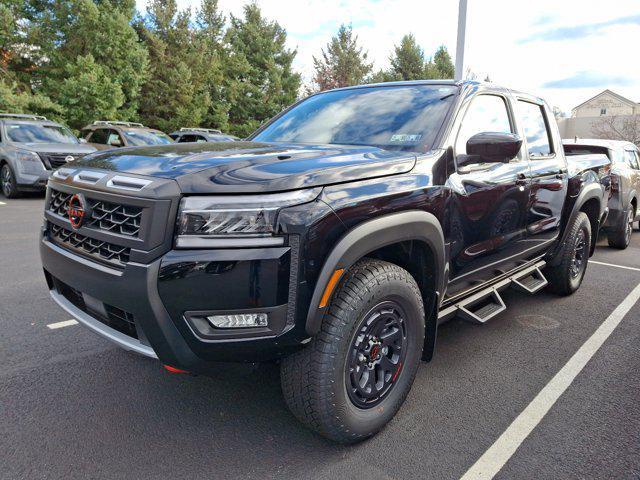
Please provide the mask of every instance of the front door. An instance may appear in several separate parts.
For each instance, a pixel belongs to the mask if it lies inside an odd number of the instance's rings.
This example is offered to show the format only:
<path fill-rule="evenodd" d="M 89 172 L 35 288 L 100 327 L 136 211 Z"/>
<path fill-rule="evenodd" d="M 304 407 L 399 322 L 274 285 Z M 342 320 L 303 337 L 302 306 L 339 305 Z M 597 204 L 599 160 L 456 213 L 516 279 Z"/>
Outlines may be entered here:
<path fill-rule="evenodd" d="M 529 197 L 529 163 L 520 155 L 507 163 L 482 163 L 459 166 L 450 178 L 452 197 L 449 219 L 451 272 L 448 294 L 453 295 L 472 286 L 475 282 L 492 278 L 501 271 L 505 271 L 515 266 L 525 245 L 526 208 Z M 501 95 L 481 94 L 472 99 L 459 128 L 454 147 L 456 160 L 467 154 L 466 141 L 476 133 L 488 132 L 516 133 L 510 99 Z"/>

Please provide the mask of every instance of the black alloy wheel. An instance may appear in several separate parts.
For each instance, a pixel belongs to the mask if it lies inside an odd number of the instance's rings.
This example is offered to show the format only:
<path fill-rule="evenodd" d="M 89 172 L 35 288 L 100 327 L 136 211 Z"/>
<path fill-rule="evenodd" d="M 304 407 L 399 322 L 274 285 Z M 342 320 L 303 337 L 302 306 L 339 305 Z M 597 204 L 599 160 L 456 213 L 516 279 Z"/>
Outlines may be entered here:
<path fill-rule="evenodd" d="M 560 295 L 569 295 L 573 293 L 580 287 L 586 271 L 591 250 L 591 223 L 585 212 L 580 212 L 572 219 L 567 227 L 566 239 L 560 243 L 559 249 L 551 259 L 543 271 L 549 282 L 548 289 Z"/>
<path fill-rule="evenodd" d="M 581 274 L 588 256 L 588 244 L 586 241 L 586 232 L 582 229 L 577 233 L 574 245 L 573 256 L 571 263 L 571 277 L 575 279 Z"/>
<path fill-rule="evenodd" d="M 386 301 L 376 306 L 365 316 L 352 341 L 346 363 L 346 386 L 349 397 L 354 404 L 361 408 L 371 408 L 377 406 L 392 389 L 401 370 L 407 352 L 407 333 L 405 325 L 405 314 L 401 306 L 394 301 Z"/>

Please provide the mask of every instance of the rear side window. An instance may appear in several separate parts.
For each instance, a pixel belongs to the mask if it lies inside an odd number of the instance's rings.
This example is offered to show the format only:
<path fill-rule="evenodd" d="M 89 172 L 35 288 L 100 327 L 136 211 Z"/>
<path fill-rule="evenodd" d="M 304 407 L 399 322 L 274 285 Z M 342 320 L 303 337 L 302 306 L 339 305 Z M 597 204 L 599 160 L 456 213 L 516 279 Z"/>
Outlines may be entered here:
<path fill-rule="evenodd" d="M 107 142 L 109 135 L 109 130 L 107 129 L 96 129 L 98 130 L 94 130 L 91 136 L 88 141 L 99 144 L 107 144 Z"/>
<path fill-rule="evenodd" d="M 631 168 L 638 170 L 640 167 L 638 164 L 638 158 L 636 152 L 627 150 L 625 152 L 625 159 Z"/>
<path fill-rule="evenodd" d="M 473 136 L 479 133 L 488 132 L 512 133 L 512 129 L 506 104 L 502 97 L 494 95 L 480 95 L 473 99 L 471 104 L 466 113 L 459 131 L 456 143 L 456 155 L 467 154 L 466 147 L 467 141 Z"/>
<path fill-rule="evenodd" d="M 551 138 L 542 106 L 524 101 L 518 100 L 518 113 L 523 126 L 527 142 L 527 149 L 530 157 L 550 156 L 553 152 L 551 146 Z"/>
<path fill-rule="evenodd" d="M 611 160 L 611 155 L 608 148 L 604 147 L 583 145 L 569 144 L 565 144 L 564 147 L 565 154 L 570 156 L 573 155 L 598 154 L 602 154 L 607 155 Z"/>
<path fill-rule="evenodd" d="M 113 146 L 117 145 L 122 146 L 123 142 L 121 137 L 116 130 L 109 130 L 108 133 L 109 133 L 107 141 L 107 144 Z"/>

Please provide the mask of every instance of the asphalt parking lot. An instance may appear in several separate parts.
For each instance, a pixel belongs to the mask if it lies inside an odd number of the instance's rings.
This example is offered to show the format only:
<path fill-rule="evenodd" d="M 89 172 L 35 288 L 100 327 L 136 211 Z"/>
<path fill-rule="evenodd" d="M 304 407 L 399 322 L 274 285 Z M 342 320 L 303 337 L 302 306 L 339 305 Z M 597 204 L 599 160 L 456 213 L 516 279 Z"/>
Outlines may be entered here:
<path fill-rule="evenodd" d="M 245 376 L 196 377 L 166 373 L 157 362 L 125 352 L 78 325 L 59 326 L 70 317 L 49 298 L 36 249 L 43 202 L 41 196 L 9 201 L 0 196 L 0 242 L 2 249 L 0 296 L 0 477 L 9 479 L 74 478 L 256 478 L 453 479 L 479 472 L 497 468 L 482 460 L 488 450 L 501 452 L 504 465 L 494 478 L 505 479 L 640 478 L 640 303 L 629 302 L 640 282 L 640 232 L 635 233 L 631 247 L 624 251 L 611 250 L 601 240 L 581 289 L 569 299 L 545 293 L 529 296 L 511 290 L 504 295 L 509 309 L 482 327 L 454 320 L 440 328 L 436 360 L 421 367 L 408 400 L 396 418 L 379 436 L 352 447 L 337 446 L 304 429 L 287 410 L 280 391 L 277 367 L 268 366 Z M 575 355 L 601 326 L 617 318 L 619 322 L 593 355 Z M 532 407 L 539 417 L 517 443 L 514 439 L 522 430 L 512 429 Z M 569 385 L 541 414 L 540 409 L 559 376 Z M 566 373 L 576 359 L 588 362 L 567 381 Z"/>

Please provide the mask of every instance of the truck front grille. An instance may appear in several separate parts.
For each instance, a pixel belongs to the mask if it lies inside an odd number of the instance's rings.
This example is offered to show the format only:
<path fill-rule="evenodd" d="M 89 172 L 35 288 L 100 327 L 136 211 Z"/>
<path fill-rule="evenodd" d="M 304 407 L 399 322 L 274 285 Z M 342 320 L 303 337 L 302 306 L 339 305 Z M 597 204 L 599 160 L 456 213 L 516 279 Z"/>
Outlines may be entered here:
<path fill-rule="evenodd" d="M 65 248 L 98 261 L 104 263 L 121 268 L 129 261 L 130 252 L 130 248 L 117 245 L 96 239 L 87 237 L 78 233 L 50 223 L 49 228 L 51 239 L 53 242 Z"/>
<path fill-rule="evenodd" d="M 138 207 L 88 199 L 87 200 L 91 209 L 91 217 L 85 227 L 116 233 L 134 238 L 138 238 L 140 232 L 142 215 L 142 208 Z M 49 210 L 53 213 L 66 218 L 67 214 L 68 204 L 72 194 L 52 189 L 49 205 Z"/>

